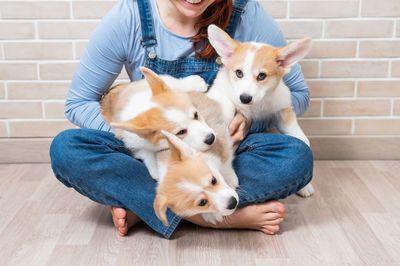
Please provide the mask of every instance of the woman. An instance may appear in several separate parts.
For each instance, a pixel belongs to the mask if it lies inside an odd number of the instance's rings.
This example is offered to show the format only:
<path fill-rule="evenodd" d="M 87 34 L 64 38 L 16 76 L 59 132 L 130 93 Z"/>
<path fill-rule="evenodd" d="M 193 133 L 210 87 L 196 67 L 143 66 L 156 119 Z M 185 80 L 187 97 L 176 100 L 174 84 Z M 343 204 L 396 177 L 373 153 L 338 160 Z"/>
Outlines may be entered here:
<path fill-rule="evenodd" d="M 208 83 L 212 83 L 219 66 L 216 62 L 215 52 L 206 39 L 206 29 L 208 24 L 215 24 L 224 29 L 238 41 L 253 41 L 269 43 L 274 46 L 285 46 L 286 42 L 274 21 L 255 0 L 236 0 L 233 7 L 231 0 L 121 0 L 103 19 L 91 38 L 86 51 L 75 73 L 66 103 L 66 116 L 74 123 L 82 128 L 64 131 L 54 139 L 50 151 L 53 171 L 61 182 L 97 202 L 110 205 L 114 223 L 120 235 L 126 235 L 130 227 L 141 220 L 168 239 L 182 219 L 168 210 L 167 215 L 169 226 L 164 226 L 154 214 L 153 205 L 156 184 L 142 163 L 131 157 L 130 153 L 113 135 L 101 116 L 99 101 L 114 81 L 124 65 L 131 80 L 142 79 L 139 66 L 143 65 L 158 73 L 164 73 L 179 77 L 195 74 L 201 75 Z M 186 220 L 205 227 L 224 228 L 244 228 L 260 230 L 267 234 L 275 234 L 285 215 L 283 204 L 277 201 L 301 189 L 311 180 L 313 165 L 312 153 L 305 143 L 286 135 L 259 133 L 268 128 L 268 120 L 251 124 L 238 114 L 229 125 L 233 141 L 238 144 L 234 166 L 240 181 L 239 196 L 239 210 L 217 225 L 208 224 L 199 216 L 190 217 Z M 291 90 L 294 109 L 299 116 L 307 109 L 309 102 L 308 89 L 298 65 L 283 79 Z"/>

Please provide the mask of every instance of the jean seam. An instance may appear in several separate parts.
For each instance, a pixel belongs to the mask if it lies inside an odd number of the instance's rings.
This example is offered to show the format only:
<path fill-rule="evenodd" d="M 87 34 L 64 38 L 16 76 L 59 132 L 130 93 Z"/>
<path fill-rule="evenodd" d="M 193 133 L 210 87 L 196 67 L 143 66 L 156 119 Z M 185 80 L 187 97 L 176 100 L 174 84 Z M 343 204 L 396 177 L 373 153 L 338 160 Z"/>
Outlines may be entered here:
<path fill-rule="evenodd" d="M 245 201 L 245 203 L 249 203 L 263 201 L 267 198 L 269 194 L 265 194 L 261 195 L 261 194 L 259 195 L 254 196 L 256 197 L 249 198 L 249 199 Z M 301 180 L 292 184 L 288 185 L 277 191 L 274 191 L 273 195 L 274 194 L 279 194 L 291 187 L 298 186 L 303 182 L 304 182 L 304 179 L 301 179 Z M 313 171 L 311 171 L 305 176 L 309 177 L 309 176 L 313 177 L 312 176 Z"/>
<path fill-rule="evenodd" d="M 182 218 L 177 215 L 175 215 L 171 223 L 164 232 L 163 235 L 165 238 L 169 239 L 172 234 L 175 230 L 177 226 L 181 219 Z"/>

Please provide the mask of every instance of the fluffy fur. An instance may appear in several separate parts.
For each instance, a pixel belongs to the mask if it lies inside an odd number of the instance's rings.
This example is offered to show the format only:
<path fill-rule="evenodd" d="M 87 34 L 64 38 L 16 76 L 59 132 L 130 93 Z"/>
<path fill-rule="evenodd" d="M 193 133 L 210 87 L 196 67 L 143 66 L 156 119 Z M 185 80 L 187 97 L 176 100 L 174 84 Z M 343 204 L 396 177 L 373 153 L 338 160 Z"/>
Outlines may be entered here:
<path fill-rule="evenodd" d="M 235 112 L 240 111 L 247 119 L 254 120 L 259 120 L 270 119 L 281 133 L 293 136 L 301 140 L 309 146 L 309 141 L 301 129 L 297 122 L 296 116 L 291 105 L 291 97 L 289 88 L 284 83 L 281 77 L 290 72 L 291 68 L 308 53 L 311 48 L 311 39 L 308 38 L 297 41 L 285 47 L 277 48 L 265 44 L 252 42 L 244 43 L 240 43 L 232 39 L 225 32 L 214 25 L 210 25 L 208 28 L 209 41 L 216 50 L 224 65 L 218 73 L 214 83 L 207 94 L 211 98 L 219 102 L 223 108 L 224 119 L 228 121 L 233 118 Z M 304 197 L 311 196 L 314 190 L 311 184 L 309 184 L 297 193 Z"/>
<path fill-rule="evenodd" d="M 172 89 L 157 75 L 149 69 L 145 68 L 140 68 L 146 79 L 126 84 L 118 85 L 110 90 L 101 100 L 101 112 L 105 120 L 113 129 L 116 137 L 124 142 L 125 146 L 131 150 L 135 158 L 142 159 L 153 178 L 157 180 L 161 178 L 158 174 L 158 170 L 156 156 L 157 151 L 168 148 L 168 144 L 161 130 L 169 132 L 189 143 L 196 149 L 201 151 L 209 149 L 213 143 L 215 138 L 214 132 L 205 122 L 201 115 L 191 103 L 189 96 L 184 92 L 178 89 Z"/>

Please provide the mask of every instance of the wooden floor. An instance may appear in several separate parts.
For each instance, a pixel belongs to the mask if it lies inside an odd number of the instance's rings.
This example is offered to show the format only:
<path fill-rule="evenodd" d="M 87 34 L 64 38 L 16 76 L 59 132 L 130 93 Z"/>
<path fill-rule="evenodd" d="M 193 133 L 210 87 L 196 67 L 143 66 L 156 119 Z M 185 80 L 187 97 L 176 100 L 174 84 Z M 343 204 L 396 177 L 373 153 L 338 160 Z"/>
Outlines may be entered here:
<path fill-rule="evenodd" d="M 188 223 L 181 225 L 170 240 L 163 239 L 143 224 L 138 225 L 128 237 L 119 237 L 113 227 L 108 208 L 92 202 L 72 190 L 65 187 L 55 179 L 48 164 L 20 165 L 0 165 L 0 265 L 208 265 L 339 265 L 343 264 L 360 265 L 400 265 L 400 161 L 317 161 L 313 183 L 317 193 L 307 200 L 292 196 L 284 200 L 287 210 L 287 217 L 282 224 L 280 233 L 274 236 L 268 236 L 256 231 L 238 230 L 219 230 L 203 229 Z"/>

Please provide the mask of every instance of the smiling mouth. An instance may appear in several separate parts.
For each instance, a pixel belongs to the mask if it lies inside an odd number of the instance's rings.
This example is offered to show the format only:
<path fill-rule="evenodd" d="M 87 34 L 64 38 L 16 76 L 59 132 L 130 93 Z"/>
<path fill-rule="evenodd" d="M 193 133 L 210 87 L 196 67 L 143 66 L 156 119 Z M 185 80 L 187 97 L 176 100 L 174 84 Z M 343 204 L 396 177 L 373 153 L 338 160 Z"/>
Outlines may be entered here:
<path fill-rule="evenodd" d="M 203 1 L 201 0 L 184 0 L 185 2 L 196 5 L 197 4 L 199 4 Z"/>

